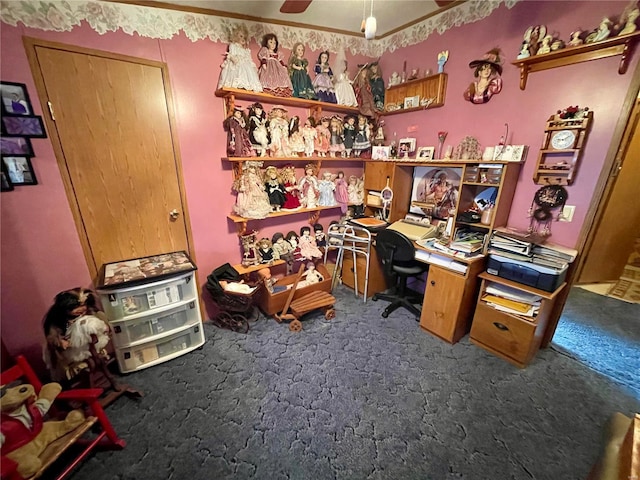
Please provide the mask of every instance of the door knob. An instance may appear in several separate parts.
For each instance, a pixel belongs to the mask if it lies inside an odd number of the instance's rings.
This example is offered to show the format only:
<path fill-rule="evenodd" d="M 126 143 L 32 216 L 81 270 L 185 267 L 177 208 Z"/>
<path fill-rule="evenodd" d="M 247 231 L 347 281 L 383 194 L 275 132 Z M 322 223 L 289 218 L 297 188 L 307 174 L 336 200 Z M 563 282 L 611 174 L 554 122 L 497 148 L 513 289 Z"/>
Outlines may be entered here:
<path fill-rule="evenodd" d="M 173 209 L 170 213 L 169 211 L 169 216 L 170 216 L 172 220 L 176 220 L 179 217 L 180 213 L 176 210 L 178 209 Z"/>

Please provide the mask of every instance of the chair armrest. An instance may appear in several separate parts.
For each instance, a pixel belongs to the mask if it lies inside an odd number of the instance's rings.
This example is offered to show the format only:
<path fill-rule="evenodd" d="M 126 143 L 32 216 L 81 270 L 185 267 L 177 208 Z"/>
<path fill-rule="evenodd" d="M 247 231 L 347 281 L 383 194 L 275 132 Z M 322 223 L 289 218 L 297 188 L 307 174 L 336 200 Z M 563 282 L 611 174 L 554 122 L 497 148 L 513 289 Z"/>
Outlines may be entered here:
<path fill-rule="evenodd" d="M 64 391 L 59 394 L 55 399 L 62 400 L 89 401 L 95 401 L 101 396 L 103 392 L 103 388 L 92 388 L 90 389 L 76 389 Z"/>

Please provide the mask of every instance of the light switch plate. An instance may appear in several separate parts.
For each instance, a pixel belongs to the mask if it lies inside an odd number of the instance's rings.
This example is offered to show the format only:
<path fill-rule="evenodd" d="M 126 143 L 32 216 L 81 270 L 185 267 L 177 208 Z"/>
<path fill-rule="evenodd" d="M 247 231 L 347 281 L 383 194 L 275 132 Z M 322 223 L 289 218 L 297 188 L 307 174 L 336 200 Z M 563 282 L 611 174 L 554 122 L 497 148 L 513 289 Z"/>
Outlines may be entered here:
<path fill-rule="evenodd" d="M 559 221 L 564 222 L 572 222 L 575 211 L 576 206 L 565 205 L 563 208 Z"/>

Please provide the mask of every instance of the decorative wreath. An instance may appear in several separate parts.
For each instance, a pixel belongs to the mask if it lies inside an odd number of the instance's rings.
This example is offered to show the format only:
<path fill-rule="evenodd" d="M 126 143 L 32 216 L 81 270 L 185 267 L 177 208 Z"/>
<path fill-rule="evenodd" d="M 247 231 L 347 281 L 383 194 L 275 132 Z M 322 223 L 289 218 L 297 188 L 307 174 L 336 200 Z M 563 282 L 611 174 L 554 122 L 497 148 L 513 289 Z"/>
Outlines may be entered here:
<path fill-rule="evenodd" d="M 552 218 L 553 214 L 551 210 L 561 207 L 563 207 L 568 199 L 568 191 L 561 185 L 548 185 L 541 188 L 535 193 L 532 206 L 532 215 L 537 221 L 542 222 L 548 221 Z M 534 208 L 534 204 L 539 208 Z"/>

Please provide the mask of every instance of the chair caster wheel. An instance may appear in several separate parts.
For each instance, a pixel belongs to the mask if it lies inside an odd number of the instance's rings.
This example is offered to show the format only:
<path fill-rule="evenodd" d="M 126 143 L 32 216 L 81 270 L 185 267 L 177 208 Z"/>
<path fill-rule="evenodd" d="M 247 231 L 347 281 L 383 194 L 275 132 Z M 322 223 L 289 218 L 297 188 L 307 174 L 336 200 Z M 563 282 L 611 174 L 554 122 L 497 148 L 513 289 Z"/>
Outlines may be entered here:
<path fill-rule="evenodd" d="M 384 311 L 381 316 L 384 318 L 388 318 L 389 314 L 388 312 Z"/>
<path fill-rule="evenodd" d="M 372 301 L 377 301 L 378 299 L 377 293 L 376 295 L 375 293 L 372 297 Z"/>

